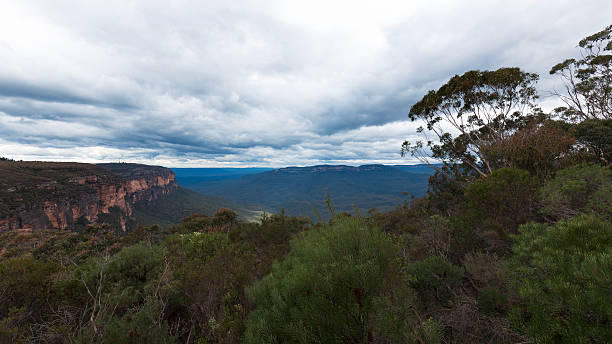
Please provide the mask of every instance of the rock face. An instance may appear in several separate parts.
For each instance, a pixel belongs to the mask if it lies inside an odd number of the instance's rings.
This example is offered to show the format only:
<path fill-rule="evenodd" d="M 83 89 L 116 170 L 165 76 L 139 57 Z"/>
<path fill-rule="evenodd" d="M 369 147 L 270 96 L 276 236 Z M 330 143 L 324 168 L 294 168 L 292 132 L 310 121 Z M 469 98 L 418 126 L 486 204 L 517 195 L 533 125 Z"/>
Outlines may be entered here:
<path fill-rule="evenodd" d="M 105 164 L 95 165 L 70 163 L 26 162 L 2 161 L 0 165 L 0 230 L 72 229 L 94 222 L 105 222 L 125 231 L 135 204 L 154 200 L 177 190 L 178 186 L 173 171 L 162 167 L 132 164 Z"/>

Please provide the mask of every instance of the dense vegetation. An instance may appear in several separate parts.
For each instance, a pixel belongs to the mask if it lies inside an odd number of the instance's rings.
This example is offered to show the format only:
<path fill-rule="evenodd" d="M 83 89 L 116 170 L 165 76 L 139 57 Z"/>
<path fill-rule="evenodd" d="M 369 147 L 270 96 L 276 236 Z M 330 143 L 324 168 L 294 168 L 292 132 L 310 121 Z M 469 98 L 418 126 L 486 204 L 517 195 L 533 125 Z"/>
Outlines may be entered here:
<path fill-rule="evenodd" d="M 259 223 L 240 222 L 234 212 L 223 208 L 213 216 L 193 215 L 166 230 L 158 226 L 141 227 L 122 237 L 98 223 L 76 232 L 0 233 L 0 341 L 60 343 L 532 343 L 611 343 L 612 339 L 612 170 L 610 163 L 612 26 L 581 41 L 583 61 L 567 60 L 550 72 L 572 75 L 567 106 L 547 115 L 538 109 L 533 84 L 538 76 L 510 68 L 457 75 L 439 89 L 429 93 L 410 110 L 410 117 L 426 121 L 425 131 L 448 128 L 442 121 L 455 121 L 460 130 L 439 132 L 441 140 L 428 146 L 441 163 L 429 180 L 429 193 L 386 213 L 373 213 L 366 217 L 335 212 L 330 203 L 331 221 L 314 224 L 309 219 L 264 214 Z M 405 153 L 421 156 L 428 143 L 404 143 Z"/>
<path fill-rule="evenodd" d="M 220 207 L 233 209 L 237 212 L 240 219 L 246 222 L 258 219 L 260 215 L 258 211 L 253 211 L 242 208 L 236 205 L 231 201 L 219 197 L 209 196 L 180 186 L 176 191 L 164 197 L 159 198 L 147 203 L 138 203 L 134 205 L 133 221 L 136 225 L 149 226 L 156 224 L 165 227 L 178 223 L 184 218 L 192 214 L 203 214 L 212 215 Z"/>

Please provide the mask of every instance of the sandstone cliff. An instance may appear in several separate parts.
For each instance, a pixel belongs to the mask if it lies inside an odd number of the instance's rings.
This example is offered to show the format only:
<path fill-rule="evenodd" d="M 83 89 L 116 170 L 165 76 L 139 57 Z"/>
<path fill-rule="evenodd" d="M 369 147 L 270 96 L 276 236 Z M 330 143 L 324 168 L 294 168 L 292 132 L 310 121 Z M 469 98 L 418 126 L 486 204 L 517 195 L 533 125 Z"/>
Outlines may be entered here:
<path fill-rule="evenodd" d="M 173 192 L 179 187 L 171 170 L 162 167 L 132 164 L 102 164 L 98 165 L 71 163 L 27 162 L 2 161 L 0 165 L 0 231 L 7 230 L 71 229 L 95 222 L 105 222 L 126 231 L 128 221 L 132 215 L 133 207 L 136 203 L 148 202 Z"/>

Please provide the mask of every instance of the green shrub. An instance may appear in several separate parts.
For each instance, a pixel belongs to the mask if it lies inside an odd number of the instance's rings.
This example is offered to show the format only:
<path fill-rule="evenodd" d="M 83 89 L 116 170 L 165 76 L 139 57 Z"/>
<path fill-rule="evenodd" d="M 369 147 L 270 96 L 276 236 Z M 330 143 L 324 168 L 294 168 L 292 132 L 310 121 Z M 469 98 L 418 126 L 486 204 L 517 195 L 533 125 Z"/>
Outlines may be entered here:
<path fill-rule="evenodd" d="M 357 219 L 344 218 L 336 221 L 334 225 L 309 231 L 292 242 L 292 250 L 282 262 L 274 265 L 271 273 L 260 282 L 248 289 L 248 295 L 257 308 L 248 317 L 244 339 L 245 343 L 360 343 L 366 341 L 372 334 L 367 325 L 374 306 L 374 301 L 380 293 L 384 273 L 396 254 L 396 248 L 388 238 L 378 230 L 367 228 Z"/>
<path fill-rule="evenodd" d="M 513 168 L 502 168 L 494 171 L 491 175 L 468 186 L 465 195 L 467 201 L 468 213 L 473 225 L 477 228 L 478 234 L 484 238 L 488 245 L 488 249 L 494 251 L 505 251 L 510 245 L 509 234 L 515 233 L 519 225 L 535 219 L 535 193 L 537 186 L 537 179 L 533 177 L 526 171 Z"/>
<path fill-rule="evenodd" d="M 463 277 L 463 268 L 450 264 L 440 257 L 436 256 L 432 256 L 424 260 L 413 263 L 407 266 L 406 272 L 413 278 L 409 285 L 416 290 L 423 303 L 432 302 L 446 303 L 452 295 L 451 290 L 458 285 Z"/>
<path fill-rule="evenodd" d="M 589 213 L 612 220 L 612 169 L 596 165 L 578 165 L 557 172 L 556 176 L 546 184 L 538 190 L 542 207 L 540 212 L 552 220 L 567 219 L 582 213 Z"/>
<path fill-rule="evenodd" d="M 168 326 L 164 323 L 160 323 L 159 315 L 160 313 L 160 305 L 155 303 L 147 303 L 133 313 L 127 314 L 120 318 L 112 319 L 106 327 L 103 335 L 95 343 L 137 344 L 165 344 L 178 343 L 177 339 L 173 336 L 169 334 Z"/>
<path fill-rule="evenodd" d="M 243 322 L 246 314 L 245 300 L 241 292 L 251 279 L 250 273 L 253 268 L 253 262 L 252 253 L 231 243 L 227 234 L 220 232 L 203 233 L 195 232 L 190 234 L 173 235 L 164 242 L 165 255 L 172 271 L 173 281 L 172 287 L 178 294 L 181 305 L 177 311 L 181 317 L 188 321 L 186 327 L 195 324 L 193 329 L 196 336 L 209 339 L 214 342 L 237 342 L 243 330 Z"/>
<path fill-rule="evenodd" d="M 499 258 L 494 254 L 478 252 L 470 252 L 464 256 L 463 265 L 469 277 L 474 283 L 478 290 L 490 288 L 502 290 L 506 284 L 508 279 L 507 272 Z"/>
<path fill-rule="evenodd" d="M 53 275 L 58 272 L 59 268 L 54 264 L 36 260 L 28 256 L 10 258 L 0 260 L 0 318 L 8 316 L 10 308 L 14 307 L 19 308 L 24 307 L 30 312 L 36 314 L 40 314 L 43 308 L 46 309 L 49 305 L 49 299 L 52 295 L 52 291 Z"/>
<path fill-rule="evenodd" d="M 478 309 L 484 313 L 487 314 L 504 313 L 507 300 L 506 295 L 494 289 L 484 289 L 478 296 L 477 302 L 478 304 Z"/>
<path fill-rule="evenodd" d="M 553 226 L 533 223 L 521 226 L 520 231 L 513 249 L 512 265 L 519 294 L 524 302 L 524 307 L 514 310 L 513 314 L 514 322 L 531 336 L 536 343 L 610 343 L 612 339 L 612 275 L 612 224 L 591 216 L 581 216 L 566 222 L 562 221 Z"/>

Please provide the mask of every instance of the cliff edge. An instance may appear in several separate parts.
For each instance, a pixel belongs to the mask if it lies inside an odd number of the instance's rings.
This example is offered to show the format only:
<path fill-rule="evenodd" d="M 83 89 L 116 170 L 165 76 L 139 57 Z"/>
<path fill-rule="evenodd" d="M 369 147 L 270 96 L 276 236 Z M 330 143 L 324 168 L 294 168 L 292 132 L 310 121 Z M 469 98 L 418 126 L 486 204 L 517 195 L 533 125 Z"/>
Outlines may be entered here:
<path fill-rule="evenodd" d="M 152 201 L 176 191 L 178 187 L 174 173 L 168 168 L 135 164 L 101 164 L 97 165 L 80 163 L 16 161 L 0 161 L 0 231 L 12 230 L 72 229 L 94 222 L 107 222 L 122 230 L 126 231 L 128 220 L 132 215 L 135 204 Z"/>

